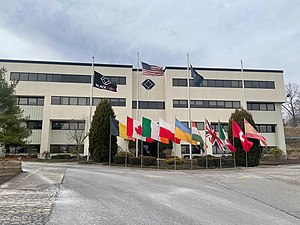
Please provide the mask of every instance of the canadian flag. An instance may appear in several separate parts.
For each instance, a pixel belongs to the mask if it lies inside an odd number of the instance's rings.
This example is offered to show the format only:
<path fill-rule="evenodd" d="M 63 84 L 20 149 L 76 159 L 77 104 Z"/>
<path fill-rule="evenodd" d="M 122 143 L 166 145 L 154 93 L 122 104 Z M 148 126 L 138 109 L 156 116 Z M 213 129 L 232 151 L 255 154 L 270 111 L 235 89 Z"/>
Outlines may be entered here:
<path fill-rule="evenodd" d="M 233 137 L 235 137 L 239 138 L 241 142 L 243 147 L 246 152 L 250 151 L 251 148 L 253 144 L 253 142 L 249 141 L 248 141 L 246 137 L 237 123 L 232 119 L 232 129 Z"/>
<path fill-rule="evenodd" d="M 132 118 L 127 116 L 127 136 L 130 137 L 139 139 L 150 143 L 153 142 L 153 139 L 149 138 L 146 138 L 142 137 L 142 127 L 141 122 L 136 120 Z"/>

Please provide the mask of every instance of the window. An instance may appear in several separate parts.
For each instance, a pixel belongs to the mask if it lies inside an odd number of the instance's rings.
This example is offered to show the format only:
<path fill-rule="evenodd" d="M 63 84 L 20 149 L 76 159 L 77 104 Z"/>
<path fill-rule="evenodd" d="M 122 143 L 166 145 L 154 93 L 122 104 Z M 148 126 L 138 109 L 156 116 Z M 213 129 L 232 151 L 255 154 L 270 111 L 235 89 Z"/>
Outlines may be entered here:
<path fill-rule="evenodd" d="M 165 109 L 165 104 L 164 102 L 152 101 L 139 101 L 139 109 Z M 132 103 L 132 109 L 136 109 L 137 107 L 137 103 L 138 102 L 134 101 Z"/>
<path fill-rule="evenodd" d="M 269 89 L 275 89 L 275 82 L 273 81 L 256 81 L 246 80 L 248 81 L 244 81 L 245 88 L 252 88 Z"/>
<path fill-rule="evenodd" d="M 273 103 L 267 103 L 251 102 L 247 102 L 247 109 L 249 110 L 266 111 L 275 111 L 275 104 Z"/>
<path fill-rule="evenodd" d="M 260 133 L 275 133 L 276 131 L 276 125 L 270 124 L 256 124 L 257 131 Z"/>
<path fill-rule="evenodd" d="M 78 145 L 55 145 L 51 144 L 50 147 L 50 153 L 72 153 L 78 149 L 80 151 L 77 153 L 82 154 L 84 149 L 84 145 L 76 146 Z"/>
<path fill-rule="evenodd" d="M 188 108 L 188 101 L 186 100 L 178 100 L 174 99 L 173 102 L 173 108 Z"/>
<path fill-rule="evenodd" d="M 196 127 L 197 127 L 198 130 L 204 130 L 204 122 L 194 122 Z"/>
<path fill-rule="evenodd" d="M 228 101 L 210 100 L 191 100 L 190 103 L 190 107 L 193 108 L 240 108 L 240 102 L 238 101 Z M 173 101 L 174 103 L 174 100 Z"/>
<path fill-rule="evenodd" d="M 38 129 L 42 129 L 42 121 L 40 121 L 36 120 L 38 121 L 32 120 L 28 121 L 24 121 L 24 123 L 22 123 L 22 127 L 23 127 L 33 130 Z"/>
<path fill-rule="evenodd" d="M 28 105 L 43 106 L 44 104 L 44 97 L 27 96 L 16 96 L 16 101 L 18 105 Z"/>
<path fill-rule="evenodd" d="M 181 145 L 181 154 L 190 154 L 189 145 Z"/>
<path fill-rule="evenodd" d="M 84 130 L 85 128 L 85 122 L 83 121 L 52 121 L 52 130 Z"/>
<path fill-rule="evenodd" d="M 38 79 L 38 74 L 34 73 L 30 73 L 32 74 L 29 74 L 29 81 L 37 81 Z"/>
<path fill-rule="evenodd" d="M 187 79 L 177 78 L 173 78 L 172 81 L 173 84 L 171 85 L 176 86 L 180 86 L 187 87 Z"/>

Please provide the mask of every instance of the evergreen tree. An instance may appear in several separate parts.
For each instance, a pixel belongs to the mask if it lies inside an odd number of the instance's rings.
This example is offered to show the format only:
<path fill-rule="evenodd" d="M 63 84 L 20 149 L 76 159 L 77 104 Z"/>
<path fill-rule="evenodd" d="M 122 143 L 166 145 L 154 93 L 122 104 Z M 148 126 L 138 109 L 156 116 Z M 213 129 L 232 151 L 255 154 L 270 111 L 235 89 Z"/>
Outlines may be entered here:
<path fill-rule="evenodd" d="M 110 129 L 110 117 L 115 118 L 115 114 L 110 104 L 106 101 L 102 101 L 97 107 L 92 120 L 91 127 L 89 134 L 89 150 L 91 157 L 94 161 L 103 162 L 108 162 L 109 158 L 109 151 Z M 116 136 L 111 136 L 111 142 L 112 156 L 116 154 L 117 150 L 117 140 Z"/>
<path fill-rule="evenodd" d="M 252 114 L 243 109 L 236 109 L 234 113 L 232 113 L 230 118 L 229 120 L 228 131 L 228 135 L 229 139 L 234 145 L 237 151 L 236 152 L 236 165 L 239 166 L 245 166 L 246 164 L 246 153 L 243 148 L 241 142 L 238 138 L 235 138 L 233 143 L 232 130 L 232 119 L 237 122 L 240 127 L 244 133 L 244 118 L 257 130 L 255 123 L 253 119 Z M 249 141 L 253 142 L 253 146 L 247 154 L 248 162 L 248 166 L 257 166 L 261 157 L 262 149 L 260 145 L 260 141 L 256 139 L 251 139 L 247 138 Z"/>
<path fill-rule="evenodd" d="M 31 131 L 26 128 L 22 127 L 21 124 L 24 120 L 22 117 L 22 111 L 18 105 L 16 105 L 16 101 L 14 96 L 15 92 L 15 88 L 17 84 L 16 82 L 8 84 L 5 79 L 5 73 L 7 72 L 5 68 L 0 68 L 0 144 L 5 146 L 8 153 L 9 151 L 9 146 L 24 146 L 26 143 L 26 138 L 30 136 Z"/>

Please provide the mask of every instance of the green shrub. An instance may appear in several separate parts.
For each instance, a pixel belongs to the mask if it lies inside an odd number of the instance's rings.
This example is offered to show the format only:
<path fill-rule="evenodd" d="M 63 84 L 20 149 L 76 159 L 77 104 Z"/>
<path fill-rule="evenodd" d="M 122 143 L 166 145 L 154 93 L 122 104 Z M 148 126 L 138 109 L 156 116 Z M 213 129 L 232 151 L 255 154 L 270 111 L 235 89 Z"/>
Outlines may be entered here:
<path fill-rule="evenodd" d="M 71 159 L 71 155 L 67 154 L 61 154 L 59 155 L 55 155 L 51 156 L 51 159 Z"/>
<path fill-rule="evenodd" d="M 143 166 L 156 166 L 157 160 L 157 158 L 155 157 L 147 156 L 143 156 Z M 137 157 L 133 157 L 129 158 L 129 164 L 134 165 L 140 165 L 141 163 L 141 159 L 140 155 L 137 159 Z"/>
<path fill-rule="evenodd" d="M 208 168 L 220 168 L 220 159 L 219 157 L 209 156 L 208 155 L 207 160 Z M 230 168 L 234 167 L 234 162 L 233 158 L 229 157 L 223 157 L 221 158 L 222 164 L 222 168 Z M 206 157 L 205 156 L 197 158 L 199 168 L 200 167 L 206 167 Z"/>
<path fill-rule="evenodd" d="M 272 147 L 274 148 L 271 148 L 269 154 L 273 156 L 275 160 L 279 160 L 283 158 L 283 151 L 280 149 L 276 147 Z"/>
<path fill-rule="evenodd" d="M 171 165 L 175 163 L 175 157 L 176 159 L 176 163 L 177 165 L 182 164 L 184 164 L 184 159 L 180 158 L 176 156 L 177 157 L 172 156 L 171 157 L 167 157 L 169 158 L 165 160 L 167 164 Z"/>
<path fill-rule="evenodd" d="M 129 152 L 122 151 L 120 152 L 113 157 L 113 163 L 118 164 L 125 164 L 125 162 L 125 161 L 127 157 L 127 161 L 126 163 L 129 163 L 129 158 L 134 157 L 134 154 L 133 154 Z M 126 155 L 127 153 L 127 156 Z"/>

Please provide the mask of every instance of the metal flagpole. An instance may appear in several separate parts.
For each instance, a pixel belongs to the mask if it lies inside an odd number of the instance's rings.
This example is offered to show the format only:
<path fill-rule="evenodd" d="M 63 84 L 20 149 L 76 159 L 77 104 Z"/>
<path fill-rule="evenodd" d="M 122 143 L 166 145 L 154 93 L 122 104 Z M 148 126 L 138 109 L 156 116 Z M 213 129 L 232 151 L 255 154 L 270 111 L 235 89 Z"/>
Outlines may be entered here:
<path fill-rule="evenodd" d="M 245 92 L 244 77 L 244 75 L 243 62 L 241 59 L 241 67 L 242 81 L 243 96 L 243 103 L 242 107 L 246 110 L 247 108 L 246 97 Z"/>
<path fill-rule="evenodd" d="M 248 160 L 247 157 L 248 159 L 247 154 L 247 150 L 246 152 L 246 167 L 248 167 Z"/>
<path fill-rule="evenodd" d="M 91 127 L 92 115 L 92 106 L 93 92 L 94 76 L 94 55 L 92 58 L 92 65 L 91 76 L 91 80 L 90 97 L 90 104 L 89 113 L 88 128 L 87 126 L 88 130 L 88 132 L 87 130 L 88 134 Z M 90 157 L 89 146 L 88 148 L 87 156 L 87 160 L 88 162 Z"/>
<path fill-rule="evenodd" d="M 176 158 L 177 154 L 176 153 L 176 143 L 175 145 L 175 149 L 174 152 L 175 150 L 174 161 L 174 168 L 176 171 Z"/>
<path fill-rule="evenodd" d="M 234 160 L 234 168 L 236 168 L 236 161 L 235 152 L 233 152 Z M 235 147 L 234 144 L 235 146 L 234 136 L 233 138 L 233 147 Z"/>
<path fill-rule="evenodd" d="M 204 131 L 205 135 L 204 133 L 205 137 L 205 142 L 206 156 L 206 167 L 208 170 L 208 164 L 207 149 L 208 148 L 207 144 L 206 129 L 206 119 L 205 117 L 204 124 L 204 129 L 205 133 Z"/>
<path fill-rule="evenodd" d="M 140 154 L 141 158 L 141 169 L 143 166 L 143 139 L 141 142 L 141 156 Z"/>
<path fill-rule="evenodd" d="M 191 118 L 190 101 L 190 81 L 189 83 L 190 79 L 190 68 L 189 57 L 189 53 L 187 53 L 187 78 L 188 94 L 188 125 L 191 129 Z M 191 167 L 191 171 L 192 169 L 192 148 L 191 143 L 189 143 L 190 153 Z"/>
<path fill-rule="evenodd" d="M 127 164 L 127 160 L 128 156 L 127 158 L 128 150 L 128 145 L 129 141 L 127 140 L 125 140 L 126 144 L 126 150 L 125 148 L 126 153 L 125 158 L 125 169 Z"/>
<path fill-rule="evenodd" d="M 109 166 L 111 166 L 111 136 L 112 136 L 110 133 L 109 144 Z"/>
<path fill-rule="evenodd" d="M 136 113 L 135 118 L 136 116 L 136 120 L 138 120 L 139 113 L 138 115 L 139 107 L 139 63 L 140 59 L 139 56 L 139 52 L 137 52 L 137 96 L 136 107 L 137 105 Z M 139 150 L 138 146 L 138 142 L 139 142 L 137 138 L 136 139 L 136 157 L 138 157 L 138 150 Z"/>
<path fill-rule="evenodd" d="M 159 160 L 159 151 L 160 153 L 159 148 L 159 140 L 157 143 L 157 168 L 158 170 L 160 165 L 158 164 L 160 163 Z"/>

